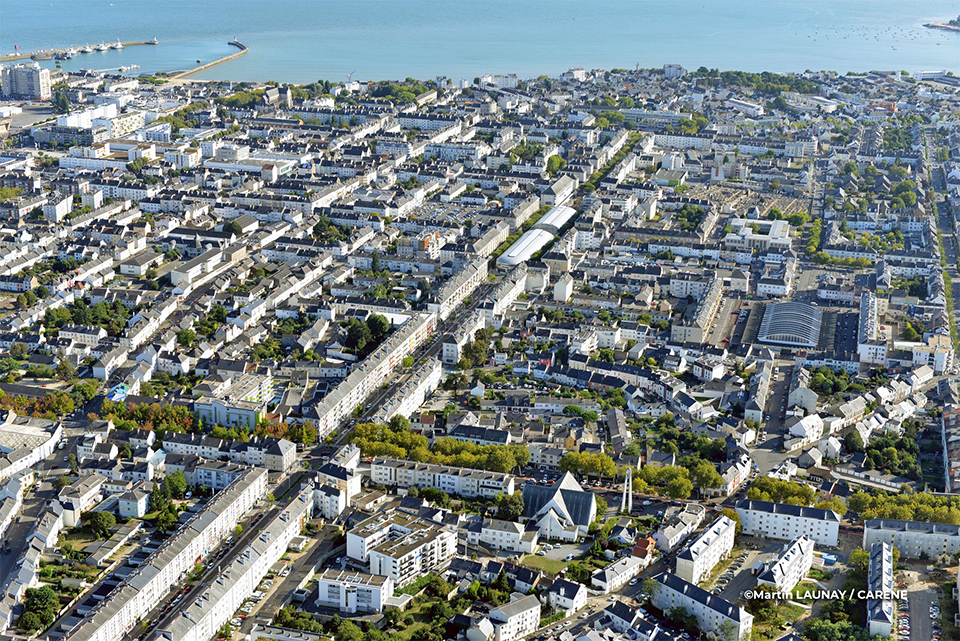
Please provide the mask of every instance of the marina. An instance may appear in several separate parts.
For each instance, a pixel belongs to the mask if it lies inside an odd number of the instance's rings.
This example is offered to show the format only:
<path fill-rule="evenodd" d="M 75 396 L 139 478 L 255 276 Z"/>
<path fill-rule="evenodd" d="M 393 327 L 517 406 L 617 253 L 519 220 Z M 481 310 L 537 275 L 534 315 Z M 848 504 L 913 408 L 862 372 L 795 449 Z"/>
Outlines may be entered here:
<path fill-rule="evenodd" d="M 41 61 L 54 60 L 69 60 L 79 55 L 112 50 L 120 50 L 126 47 L 145 45 L 158 45 L 159 41 L 156 37 L 151 40 L 121 42 L 118 38 L 113 44 L 101 43 L 93 47 L 88 44 L 83 46 L 57 49 L 43 49 L 30 53 L 18 53 L 0 56 L 0 62 L 9 62 L 27 60 Z"/>

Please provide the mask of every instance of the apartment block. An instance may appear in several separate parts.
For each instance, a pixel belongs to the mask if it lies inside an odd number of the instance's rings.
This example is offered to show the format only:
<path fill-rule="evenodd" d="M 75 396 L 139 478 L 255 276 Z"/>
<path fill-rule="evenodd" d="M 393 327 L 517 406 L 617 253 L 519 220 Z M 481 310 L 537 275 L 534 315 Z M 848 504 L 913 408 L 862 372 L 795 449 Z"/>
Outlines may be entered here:
<path fill-rule="evenodd" d="M 871 549 L 876 542 L 883 542 L 897 548 L 904 559 L 917 559 L 924 558 L 933 560 L 943 554 L 952 555 L 960 552 L 960 526 L 955 525 L 888 519 L 869 519 L 864 525 L 863 549 Z"/>
<path fill-rule="evenodd" d="M 815 544 L 813 540 L 805 537 L 801 537 L 792 543 L 784 546 L 780 554 L 775 560 L 768 564 L 758 576 L 758 584 L 770 586 L 773 591 L 788 592 L 803 580 L 812 565 Z"/>
<path fill-rule="evenodd" d="M 394 585 L 391 577 L 374 575 L 331 569 L 326 569 L 318 578 L 318 606 L 335 609 L 346 614 L 367 613 L 381 613 L 387 598 L 393 595 Z"/>
<path fill-rule="evenodd" d="M 97 605 L 83 620 L 67 631 L 64 637 L 67 641 L 113 641 L 122 637 L 137 624 L 144 613 L 150 611 L 164 599 L 172 588 L 178 585 L 193 569 L 195 564 L 232 534 L 241 517 L 255 505 L 266 493 L 268 471 L 254 468 L 249 470 L 211 500 L 204 509 L 185 523 L 155 552 Z"/>
<path fill-rule="evenodd" d="M 399 510 L 395 510 L 373 516 L 359 524 L 347 533 L 347 555 L 352 559 L 368 564 L 370 573 L 390 577 L 397 588 L 403 587 L 421 575 L 442 567 L 456 554 L 457 533 L 452 528 Z"/>
<path fill-rule="evenodd" d="M 699 630 L 706 633 L 713 633 L 725 638 L 741 641 L 751 638 L 753 617 L 743 609 L 684 580 L 671 573 L 665 572 L 653 578 L 661 585 L 654 592 L 651 601 L 654 606 L 663 611 L 684 608 L 690 616 L 696 618 Z"/>
<path fill-rule="evenodd" d="M 538 628 L 540 621 L 541 604 L 535 595 L 521 595 L 514 592 L 510 602 L 490 611 L 489 617 L 494 629 L 493 641 L 513 641 L 524 637 L 534 632 Z"/>
<path fill-rule="evenodd" d="M 508 474 L 385 458 L 375 458 L 371 464 L 371 480 L 375 483 L 402 488 L 414 486 L 423 487 L 434 487 L 450 494 L 470 498 L 481 496 L 487 498 L 494 498 L 499 494 L 509 495 L 514 493 L 515 478 Z"/>
<path fill-rule="evenodd" d="M 840 516 L 830 510 L 746 499 L 736 504 L 736 510 L 741 517 L 742 534 L 776 539 L 791 540 L 804 536 L 813 539 L 817 544 L 832 547 L 837 546 L 839 533 Z"/>
<path fill-rule="evenodd" d="M 878 635 L 882 637 L 891 637 L 893 630 L 894 620 L 893 593 L 894 587 L 893 583 L 894 577 L 893 550 L 891 546 L 883 541 L 871 544 L 868 570 L 867 589 L 874 597 L 867 600 L 867 627 L 871 636 Z M 882 595 L 878 599 L 875 595 Z"/>
<path fill-rule="evenodd" d="M 534 552 L 538 544 L 539 532 L 535 529 L 527 529 L 519 523 L 486 517 L 482 522 L 474 522 L 467 526 L 467 543 L 475 546 L 479 545 L 491 550 L 503 550 L 520 554 L 529 554 Z"/>
<path fill-rule="evenodd" d="M 727 557 L 733 548 L 736 526 L 735 522 L 725 516 L 721 516 L 691 544 L 676 556 L 676 575 L 684 580 L 695 584 L 700 582 L 721 561 Z"/>
<path fill-rule="evenodd" d="M 242 548 L 211 582 L 205 585 L 199 595 L 193 602 L 184 604 L 174 619 L 156 633 L 156 638 L 172 641 L 206 641 L 216 636 L 218 632 L 230 619 L 241 605 L 254 591 L 273 566 L 287 550 L 291 540 L 298 536 L 312 513 L 312 490 L 304 488 L 260 529 L 260 533 Z"/>
<path fill-rule="evenodd" d="M 321 439 L 330 434 L 358 405 L 362 405 L 370 394 L 379 387 L 402 362 L 403 358 L 425 343 L 436 327 L 437 315 L 430 313 L 421 313 L 407 321 L 328 394 L 316 408 L 315 424 Z"/>

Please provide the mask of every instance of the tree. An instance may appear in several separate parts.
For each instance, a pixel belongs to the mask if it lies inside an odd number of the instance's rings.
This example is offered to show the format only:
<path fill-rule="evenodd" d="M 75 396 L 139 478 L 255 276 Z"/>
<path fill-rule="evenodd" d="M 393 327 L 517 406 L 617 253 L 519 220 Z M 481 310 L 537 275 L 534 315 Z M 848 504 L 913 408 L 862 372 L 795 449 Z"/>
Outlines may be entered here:
<path fill-rule="evenodd" d="M 38 615 L 32 612 L 24 612 L 20 618 L 18 624 L 19 629 L 29 633 L 38 630 L 43 626 Z"/>
<path fill-rule="evenodd" d="M 163 510 L 158 516 L 156 522 L 157 528 L 161 531 L 169 531 L 174 527 L 177 522 L 177 517 L 168 510 Z"/>
<path fill-rule="evenodd" d="M 108 512 L 99 511 L 90 513 L 86 516 L 87 524 L 95 535 L 99 538 L 104 539 L 109 538 L 111 529 L 116 525 L 116 520 L 113 514 Z"/>
<path fill-rule="evenodd" d="M 70 476 L 65 475 L 61 475 L 54 480 L 53 485 L 54 489 L 58 492 L 71 484 L 72 480 Z"/>
<path fill-rule="evenodd" d="M 869 566 L 870 554 L 865 550 L 861 548 L 857 548 L 850 552 L 848 562 L 848 566 L 858 572 L 866 572 Z"/>
<path fill-rule="evenodd" d="M 234 537 L 238 537 L 242 534 L 243 530 L 243 529 L 242 525 L 238 524 L 234 529 Z"/>
<path fill-rule="evenodd" d="M 858 431 L 853 430 L 844 437 L 844 444 L 850 452 L 864 452 L 864 442 Z"/>
<path fill-rule="evenodd" d="M 344 620 L 340 623 L 334 636 L 335 641 L 363 641 L 363 632 L 354 622 Z"/>
<path fill-rule="evenodd" d="M 169 487 L 163 484 L 161 484 L 153 489 L 150 495 L 148 503 L 148 508 L 150 512 L 158 512 L 166 509 L 169 503 L 170 496 L 169 493 Z"/>
<path fill-rule="evenodd" d="M 29 351 L 27 347 L 24 343 L 20 342 L 14 342 L 11 347 L 10 352 L 11 357 L 18 360 L 25 360 L 29 358 Z"/>
<path fill-rule="evenodd" d="M 654 579 L 650 578 L 645 580 L 642 585 L 644 593 L 648 599 L 653 600 L 660 590 L 661 584 Z"/>
<path fill-rule="evenodd" d="M 163 483 L 169 490 L 171 496 L 178 499 L 183 497 L 187 488 L 187 484 L 184 473 L 181 471 L 177 471 L 168 475 L 164 479 Z"/>
<path fill-rule="evenodd" d="M 75 454 L 71 453 L 68 456 L 68 464 L 72 472 L 77 473 L 78 469 L 78 464 L 77 459 Z"/>
<path fill-rule="evenodd" d="M 191 347 L 196 342 L 197 336 L 193 330 L 189 329 L 185 329 L 178 331 L 176 337 L 178 344 L 185 347 Z"/>
<path fill-rule="evenodd" d="M 41 586 L 43 587 L 27 589 L 25 594 L 26 598 L 24 610 L 34 614 L 39 618 L 42 628 L 52 624 L 59 610 L 59 598 L 56 592 L 50 586 Z"/>
<path fill-rule="evenodd" d="M 242 234 L 242 227 L 237 221 L 231 220 L 232 221 L 225 222 L 222 227 L 223 232 L 232 234 L 238 237 Z"/>
<path fill-rule="evenodd" d="M 371 314 L 367 320 L 366 323 L 369 329 L 370 333 L 374 340 L 381 340 L 389 331 L 390 327 L 390 323 L 384 315 L 376 314 Z"/>
<path fill-rule="evenodd" d="M 63 381 L 71 380 L 77 376 L 77 368 L 73 363 L 63 358 L 56 367 L 55 371 L 56 377 Z"/>
<path fill-rule="evenodd" d="M 701 459 L 689 468 L 691 477 L 696 486 L 702 488 L 714 488 L 719 487 L 723 484 L 723 480 L 712 463 Z"/>
<path fill-rule="evenodd" d="M 665 485 L 665 491 L 666 495 L 672 498 L 685 499 L 689 498 L 693 489 L 693 484 L 689 479 L 683 478 L 675 478 Z"/>
<path fill-rule="evenodd" d="M 409 369 L 409 368 L 413 367 L 414 363 L 415 362 L 413 357 L 411 356 L 406 356 L 402 361 L 402 367 Z"/>
<path fill-rule="evenodd" d="M 523 512 L 524 504 L 521 493 L 517 492 L 507 495 L 499 495 L 497 503 L 497 518 L 509 521 L 518 521 Z"/>
<path fill-rule="evenodd" d="M 70 103 L 69 98 L 65 92 L 58 91 L 54 98 L 54 109 L 59 114 L 66 114 L 70 112 Z"/>
<path fill-rule="evenodd" d="M 736 526 L 735 532 L 735 536 L 739 536 L 742 530 L 742 525 L 740 517 L 738 513 L 735 509 L 731 508 L 723 508 L 721 511 L 722 515 L 725 516 L 735 522 Z"/>

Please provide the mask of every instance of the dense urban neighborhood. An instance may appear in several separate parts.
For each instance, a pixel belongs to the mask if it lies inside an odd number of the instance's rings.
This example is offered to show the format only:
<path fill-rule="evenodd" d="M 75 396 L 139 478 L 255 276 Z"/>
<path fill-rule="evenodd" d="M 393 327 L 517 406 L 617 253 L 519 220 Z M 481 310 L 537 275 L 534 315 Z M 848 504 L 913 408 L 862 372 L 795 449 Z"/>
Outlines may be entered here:
<path fill-rule="evenodd" d="M 557 76 L 484 75 L 477 78 L 290 84 L 192 81 L 170 76 L 69 72 L 19 60 L 2 67 L 0 208 L 0 637 L 80 641 L 322 641 L 847 641 L 960 639 L 957 584 L 960 553 L 960 403 L 956 293 L 960 183 L 960 80 L 949 72 L 749 73 L 668 64 L 656 69 L 570 70 Z"/>

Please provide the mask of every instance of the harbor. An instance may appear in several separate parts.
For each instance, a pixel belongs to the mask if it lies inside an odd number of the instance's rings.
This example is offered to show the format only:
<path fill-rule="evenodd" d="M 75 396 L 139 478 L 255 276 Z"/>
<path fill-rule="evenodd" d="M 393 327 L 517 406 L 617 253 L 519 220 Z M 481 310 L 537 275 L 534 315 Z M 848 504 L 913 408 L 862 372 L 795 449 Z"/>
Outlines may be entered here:
<path fill-rule="evenodd" d="M 56 59 L 61 60 L 70 59 L 79 55 L 100 51 L 117 50 L 127 47 L 145 45 L 159 45 L 157 38 L 145 40 L 122 42 L 118 40 L 112 43 L 100 43 L 96 45 L 85 44 L 87 45 L 56 49 L 43 49 L 35 52 L 19 54 L 17 53 L 0 56 L 0 62 L 25 61 L 25 60 L 44 61 Z"/>

